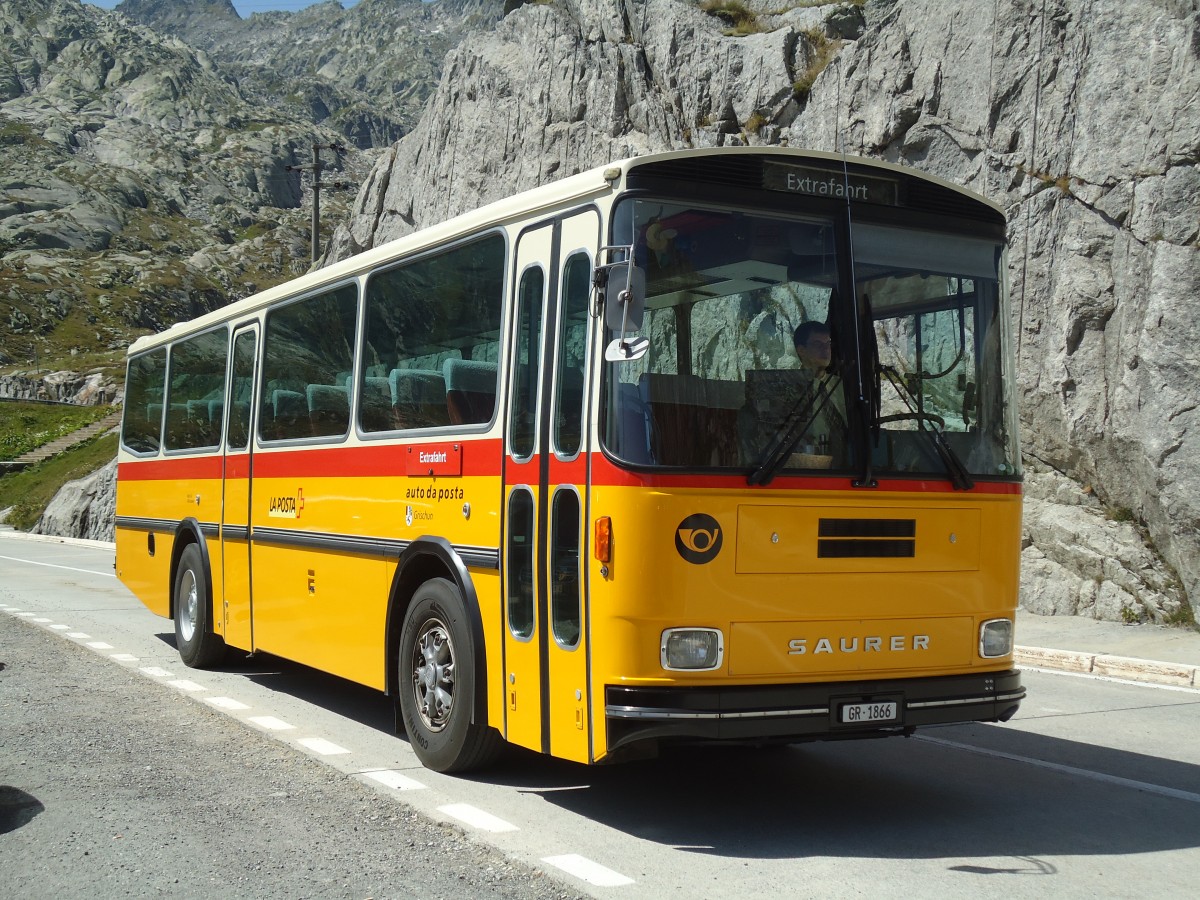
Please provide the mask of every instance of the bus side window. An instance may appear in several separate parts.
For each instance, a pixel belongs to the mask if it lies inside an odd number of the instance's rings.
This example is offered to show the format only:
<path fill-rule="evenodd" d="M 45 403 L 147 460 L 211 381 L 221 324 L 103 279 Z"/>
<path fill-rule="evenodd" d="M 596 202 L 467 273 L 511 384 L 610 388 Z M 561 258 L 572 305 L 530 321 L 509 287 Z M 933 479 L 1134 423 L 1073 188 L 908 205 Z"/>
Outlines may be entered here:
<path fill-rule="evenodd" d="M 157 453 L 160 447 L 163 404 L 166 369 L 166 349 L 162 348 L 130 359 L 128 366 L 125 408 L 122 425 L 121 442 L 132 452 L 142 454 Z"/>
<path fill-rule="evenodd" d="M 350 402 L 347 375 L 353 368 L 353 351 L 357 326 L 357 287 L 352 283 L 328 292 L 303 299 L 271 311 L 267 314 L 264 344 L 263 387 L 261 396 L 260 435 L 265 440 L 344 436 L 348 432 Z"/>
<path fill-rule="evenodd" d="M 222 328 L 182 340 L 170 348 L 167 394 L 167 425 L 163 444 L 167 450 L 214 448 L 221 443 L 221 412 L 224 406 L 225 380 L 228 349 L 228 328 Z M 210 408 L 217 410 L 214 421 Z"/>
<path fill-rule="evenodd" d="M 504 293 L 505 240 L 498 234 L 489 234 L 443 252 L 372 273 L 366 289 L 363 365 L 359 377 L 358 428 L 367 433 L 391 430 L 443 428 L 452 425 L 478 425 L 490 422 L 495 412 L 499 368 L 497 350 Z M 390 416 L 381 408 L 379 384 L 371 381 L 385 376 L 391 403 Z"/>

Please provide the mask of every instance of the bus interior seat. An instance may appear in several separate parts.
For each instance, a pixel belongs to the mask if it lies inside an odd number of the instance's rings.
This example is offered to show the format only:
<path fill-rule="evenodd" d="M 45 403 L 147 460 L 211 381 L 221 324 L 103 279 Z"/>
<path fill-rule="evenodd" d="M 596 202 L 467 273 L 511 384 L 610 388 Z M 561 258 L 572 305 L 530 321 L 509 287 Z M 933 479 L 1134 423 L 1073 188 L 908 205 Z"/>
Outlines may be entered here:
<path fill-rule="evenodd" d="M 620 459 L 637 464 L 647 464 L 654 461 L 651 449 L 651 425 L 649 409 L 643 401 L 636 385 L 629 383 L 618 383 L 615 414 L 610 421 L 608 444 Z"/>
<path fill-rule="evenodd" d="M 349 418 L 348 390 L 342 385 L 311 384 L 306 387 L 306 403 L 313 436 L 323 436 L 344 434 L 348 430 Z"/>
<path fill-rule="evenodd" d="M 446 392 L 446 400 L 451 424 L 478 424 L 490 421 L 495 407 L 498 366 L 493 362 L 473 360 L 447 359 L 443 368 Z"/>
<path fill-rule="evenodd" d="M 652 432 L 659 437 L 657 462 L 662 465 L 696 467 L 721 466 L 737 466 L 739 456 L 738 423 L 739 411 L 744 404 L 745 388 L 741 382 L 701 378 L 697 376 L 645 373 L 640 378 L 639 391 L 648 409 Z"/>
<path fill-rule="evenodd" d="M 283 389 L 275 389 L 270 393 L 269 421 L 263 421 L 262 434 L 269 439 L 284 439 L 305 436 L 310 433 L 307 410 L 307 402 L 304 394 L 298 391 Z"/>
<path fill-rule="evenodd" d="M 448 407 L 446 380 L 441 371 L 427 369 L 395 369 L 387 376 L 395 426 L 399 428 L 423 428 L 450 424 L 450 413 Z"/>
<path fill-rule="evenodd" d="M 393 418 L 393 407 L 388 377 L 368 375 L 364 378 L 359 400 L 359 424 L 364 431 L 373 432 L 393 430 L 397 427 Z"/>

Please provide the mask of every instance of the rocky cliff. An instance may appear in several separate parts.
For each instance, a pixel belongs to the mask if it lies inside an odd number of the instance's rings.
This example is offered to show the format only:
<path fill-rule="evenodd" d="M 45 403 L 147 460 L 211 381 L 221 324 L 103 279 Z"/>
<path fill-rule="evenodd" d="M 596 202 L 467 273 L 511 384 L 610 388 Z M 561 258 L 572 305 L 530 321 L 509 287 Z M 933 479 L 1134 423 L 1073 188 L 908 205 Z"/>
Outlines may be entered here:
<path fill-rule="evenodd" d="M 917 0 L 817 4 L 756 0 L 742 4 L 680 0 L 556 0 L 550 3 L 506 3 L 507 16 L 491 31 L 473 34 L 447 57 L 440 84 L 415 129 L 379 160 L 355 203 L 353 219 L 335 235 L 329 258 L 345 256 L 511 192 L 632 154 L 677 147 L 774 142 L 877 156 L 963 183 L 1006 207 L 1010 223 L 1010 276 L 1017 328 L 1024 439 L 1029 468 L 1024 604 L 1040 611 L 1075 612 L 1120 620 L 1188 620 L 1200 589 L 1200 382 L 1196 367 L 1200 328 L 1190 310 L 1200 282 L 1200 65 L 1200 13 L 1194 0 L 1095 3 L 1090 0 Z"/>
<path fill-rule="evenodd" d="M 485 27 L 499 18 L 501 6 L 493 0 L 363 0 L 348 9 L 331 0 L 291 13 L 261 13 L 242 20 L 229 0 L 123 0 L 116 9 L 131 19 L 206 52 L 246 93 L 319 124 L 341 131 L 347 142 L 362 149 L 388 145 L 410 130 L 438 80 L 444 55 L 472 28 Z"/>

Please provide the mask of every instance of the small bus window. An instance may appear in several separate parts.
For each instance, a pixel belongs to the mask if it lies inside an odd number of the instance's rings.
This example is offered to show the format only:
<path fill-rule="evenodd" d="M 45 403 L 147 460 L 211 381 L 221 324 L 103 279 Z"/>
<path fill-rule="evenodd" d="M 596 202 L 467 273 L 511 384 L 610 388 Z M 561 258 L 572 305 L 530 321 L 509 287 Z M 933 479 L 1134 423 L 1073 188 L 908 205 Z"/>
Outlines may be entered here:
<path fill-rule="evenodd" d="M 212 448 L 219 445 L 222 428 L 228 344 L 228 329 L 222 328 L 175 343 L 171 348 L 164 448 L 170 450 Z"/>
<path fill-rule="evenodd" d="M 159 452 L 160 444 L 166 365 L 166 349 L 162 348 L 130 359 L 127 373 L 125 403 L 122 431 L 122 442 L 132 453 L 151 454 Z"/>
<path fill-rule="evenodd" d="M 505 242 L 501 235 L 489 235 L 475 242 L 373 274 L 367 286 L 364 356 L 360 379 L 359 427 L 366 432 L 490 423 L 495 411 L 498 376 L 497 356 L 504 291 Z"/>
<path fill-rule="evenodd" d="M 580 566 L 580 499 L 573 489 L 558 490 L 553 499 L 551 613 L 554 638 L 565 648 L 573 648 L 579 644 L 581 625 Z"/>
<path fill-rule="evenodd" d="M 534 593 L 535 571 L 534 558 L 535 542 L 533 496 L 527 488 L 515 488 L 509 498 L 507 589 L 509 627 L 513 635 L 522 639 L 529 639 L 534 633 Z"/>
<path fill-rule="evenodd" d="M 589 296 L 591 292 L 591 265 L 586 253 L 577 253 L 570 257 L 565 266 L 559 324 L 557 385 L 553 414 L 554 444 L 557 451 L 566 458 L 578 455 L 581 446 L 584 393 L 584 379 Z"/>
<path fill-rule="evenodd" d="M 272 311 L 267 315 L 259 426 L 260 436 L 265 440 L 339 436 L 347 434 L 349 422 L 349 385 L 352 370 L 357 311 L 357 288 L 353 285 L 347 285 L 331 292 L 307 298 Z"/>
<path fill-rule="evenodd" d="M 510 443 L 512 455 L 519 460 L 529 458 L 534 451 L 537 420 L 539 378 L 541 355 L 541 341 L 545 276 L 541 268 L 529 268 L 522 276 L 517 308 L 517 345 L 514 358 L 513 404 L 510 425 Z"/>
<path fill-rule="evenodd" d="M 229 421 L 226 439 L 228 449 L 244 449 L 248 447 L 250 432 L 251 406 L 256 350 L 256 334 L 250 330 L 237 335 L 234 340 L 232 363 L 232 379 Z"/>

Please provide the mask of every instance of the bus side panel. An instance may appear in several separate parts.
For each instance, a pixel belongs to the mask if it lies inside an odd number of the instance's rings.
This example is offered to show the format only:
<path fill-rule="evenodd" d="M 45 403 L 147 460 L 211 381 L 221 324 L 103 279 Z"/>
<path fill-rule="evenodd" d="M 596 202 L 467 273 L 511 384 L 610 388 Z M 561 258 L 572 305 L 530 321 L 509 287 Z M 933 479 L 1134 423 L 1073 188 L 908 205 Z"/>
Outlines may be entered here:
<path fill-rule="evenodd" d="M 118 576 L 145 605 L 158 615 L 170 617 L 171 564 L 176 528 L 184 519 L 191 518 L 214 530 L 221 517 L 221 480 L 211 476 L 215 461 L 219 473 L 220 458 L 204 457 L 120 463 L 118 475 L 116 517 L 154 521 L 153 529 L 120 527 L 116 535 Z M 220 598 L 222 589 L 218 538 L 208 537 L 208 545 L 212 570 L 210 574 L 213 597 Z"/>
<path fill-rule="evenodd" d="M 422 536 L 441 536 L 457 547 L 495 549 L 498 530 L 494 477 L 409 477 L 394 475 L 329 475 L 319 471 L 327 462 L 295 465 L 295 476 L 256 478 L 254 487 L 252 565 L 255 647 L 378 689 L 386 688 L 385 642 L 390 588 L 394 577 L 398 548 Z M 472 569 L 472 575 L 489 649 L 499 645 L 499 586 L 493 569 Z M 489 684 L 501 678 L 503 661 L 499 649 L 489 655 Z M 354 465 L 352 456 L 337 456 L 348 472 Z M 500 702 L 489 698 L 493 713 L 502 716 Z"/>

